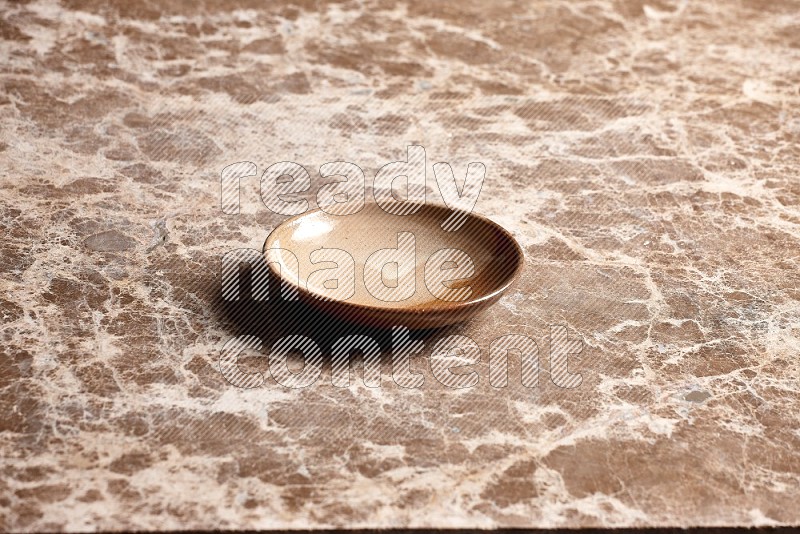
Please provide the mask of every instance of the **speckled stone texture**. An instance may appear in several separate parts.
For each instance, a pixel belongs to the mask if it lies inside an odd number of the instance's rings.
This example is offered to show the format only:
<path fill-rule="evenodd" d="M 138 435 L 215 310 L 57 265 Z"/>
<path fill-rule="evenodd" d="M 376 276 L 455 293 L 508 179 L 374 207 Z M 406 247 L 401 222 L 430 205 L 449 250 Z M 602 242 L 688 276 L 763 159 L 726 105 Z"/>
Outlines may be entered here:
<path fill-rule="evenodd" d="M 221 528 L 666 526 L 800 524 L 800 92 L 800 3 L 795 1 L 674 2 L 665 0 L 394 2 L 382 1 L 217 1 L 42 0 L 0 3 L 0 188 L 0 351 L 0 528 L 18 530 Z M 382 387 L 365 387 L 358 367 L 349 388 L 333 387 L 329 362 L 317 384 L 301 390 L 284 388 L 271 379 L 263 359 L 252 355 L 242 366 L 265 371 L 265 386 L 247 391 L 230 385 L 219 372 L 220 348 L 236 334 L 259 335 L 269 354 L 275 312 L 255 306 L 232 309 L 220 302 L 220 257 L 232 248 L 258 248 L 283 217 L 268 211 L 259 198 L 258 178 L 243 179 L 240 215 L 225 215 L 220 208 L 220 172 L 228 163 L 296 161 L 311 171 L 314 185 L 304 197 L 314 203 L 322 163 L 343 159 L 360 165 L 370 180 L 381 165 L 401 159 L 412 142 L 426 147 L 429 165 L 446 160 L 461 177 L 469 161 L 484 162 L 488 173 L 476 210 L 511 230 L 526 251 L 526 268 L 516 287 L 488 312 L 446 332 L 414 333 L 426 347 L 411 363 L 426 379 L 421 389 L 404 389 L 391 380 L 387 339 Z M 447 389 L 433 377 L 427 362 L 435 342 L 451 332 L 471 336 L 481 347 L 480 384 L 472 389 Z M 539 388 L 522 387 L 514 357 L 507 388 L 493 388 L 488 381 L 488 344 L 508 332 L 526 334 L 538 342 L 543 366 Z M 546 371 L 550 325 L 563 325 L 585 348 L 570 364 L 584 379 L 577 389 L 555 388 Z M 318 331 L 322 320 L 306 319 L 293 328 L 315 339 L 326 352 L 347 327 Z"/>

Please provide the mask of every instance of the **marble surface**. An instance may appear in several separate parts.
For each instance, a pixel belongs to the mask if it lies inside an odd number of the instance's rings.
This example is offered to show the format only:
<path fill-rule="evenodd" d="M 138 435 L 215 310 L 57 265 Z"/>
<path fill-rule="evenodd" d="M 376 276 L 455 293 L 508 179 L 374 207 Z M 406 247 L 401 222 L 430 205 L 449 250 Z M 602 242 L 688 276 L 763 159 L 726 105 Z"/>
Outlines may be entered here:
<path fill-rule="evenodd" d="M 204 1 L 36 0 L 0 4 L 0 235 L 0 410 L 0 528 L 18 530 L 390 527 L 570 527 L 800 524 L 800 91 L 800 3 L 790 0 L 713 2 L 637 0 L 450 2 L 208 0 Z M 319 382 L 303 390 L 279 386 L 256 353 L 241 364 L 266 373 L 263 387 L 241 390 L 220 374 L 220 352 L 225 342 L 242 333 L 261 337 L 264 357 L 278 333 L 310 335 L 325 352 L 349 327 L 251 302 L 228 306 L 220 297 L 221 256 L 233 248 L 260 248 L 268 232 L 284 219 L 260 203 L 258 178 L 243 179 L 239 215 L 225 215 L 220 208 L 220 171 L 231 162 L 253 161 L 261 172 L 275 161 L 296 161 L 311 171 L 314 185 L 305 197 L 313 204 L 322 163 L 339 160 L 357 163 L 370 180 L 381 165 L 403 158 L 410 143 L 425 146 L 429 165 L 447 160 L 461 177 L 470 161 L 484 162 L 488 174 L 476 210 L 511 230 L 526 251 L 526 270 L 513 290 L 482 316 L 444 332 L 413 333 L 425 348 L 411 363 L 424 377 L 422 388 L 406 389 L 392 381 L 387 359 L 380 388 L 365 387 L 358 369 L 349 388 L 333 387 L 328 359 Z M 458 391 L 434 379 L 427 361 L 437 340 L 454 333 L 474 338 L 481 350 L 478 386 Z M 514 357 L 506 389 L 489 384 L 489 344 L 509 332 L 530 336 L 539 345 L 543 368 L 537 388 L 522 387 Z M 575 389 L 556 388 L 546 371 L 550 326 L 559 324 L 584 350 L 569 363 L 583 380 Z M 386 358 L 390 341 L 376 333 Z"/>

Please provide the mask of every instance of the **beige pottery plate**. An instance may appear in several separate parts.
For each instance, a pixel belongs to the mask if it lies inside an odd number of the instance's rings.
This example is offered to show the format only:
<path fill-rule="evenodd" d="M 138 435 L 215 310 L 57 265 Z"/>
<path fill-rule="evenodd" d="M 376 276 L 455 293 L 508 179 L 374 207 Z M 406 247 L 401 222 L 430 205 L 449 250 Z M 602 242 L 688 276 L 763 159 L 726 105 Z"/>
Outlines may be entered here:
<path fill-rule="evenodd" d="M 464 223 L 454 231 L 444 230 L 445 221 L 453 221 L 453 211 L 445 207 L 421 204 L 415 213 L 401 216 L 387 213 L 376 204 L 366 204 L 359 212 L 348 215 L 332 215 L 318 208 L 290 218 L 273 230 L 266 240 L 264 250 L 271 274 L 287 284 L 304 301 L 345 321 L 380 327 L 436 328 L 466 320 L 498 300 L 521 271 L 524 261 L 522 250 L 510 233 L 485 217 L 459 212 Z"/>

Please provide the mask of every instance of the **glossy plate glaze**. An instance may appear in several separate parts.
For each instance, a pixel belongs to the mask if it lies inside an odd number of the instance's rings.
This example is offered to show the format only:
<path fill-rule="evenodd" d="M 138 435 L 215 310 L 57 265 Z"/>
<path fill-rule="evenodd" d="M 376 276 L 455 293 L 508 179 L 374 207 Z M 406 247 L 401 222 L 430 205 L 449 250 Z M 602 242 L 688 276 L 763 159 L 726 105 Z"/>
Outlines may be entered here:
<path fill-rule="evenodd" d="M 387 213 L 376 204 L 367 204 L 357 214 L 333 215 L 318 209 L 287 219 L 268 236 L 264 248 L 271 274 L 296 289 L 301 299 L 346 321 L 381 327 L 437 328 L 466 320 L 493 303 L 508 289 L 522 268 L 524 260 L 522 250 L 510 233 L 485 217 L 461 212 L 462 223 L 456 230 L 447 231 L 445 221 L 453 221 L 453 209 L 431 205 L 420 205 L 415 213 L 401 216 Z"/>

